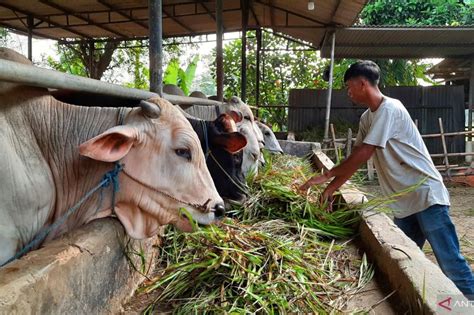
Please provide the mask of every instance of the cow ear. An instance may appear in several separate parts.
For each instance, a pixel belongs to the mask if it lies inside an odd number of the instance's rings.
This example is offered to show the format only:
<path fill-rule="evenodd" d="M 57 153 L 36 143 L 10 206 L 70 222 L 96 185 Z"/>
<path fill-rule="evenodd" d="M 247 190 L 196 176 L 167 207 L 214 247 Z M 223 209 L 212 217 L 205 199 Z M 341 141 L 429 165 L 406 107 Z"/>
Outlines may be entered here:
<path fill-rule="evenodd" d="M 240 123 L 238 122 L 242 121 L 243 117 L 242 113 L 237 111 L 232 110 L 228 112 L 228 113 L 236 123 Z"/>
<path fill-rule="evenodd" d="M 93 138 L 81 144 L 79 148 L 80 155 L 86 156 L 95 160 L 107 162 L 114 162 L 119 160 L 122 158 L 128 153 L 138 137 L 138 129 L 129 126 L 124 125 L 120 126 L 116 126 Z"/>
<path fill-rule="evenodd" d="M 239 132 L 233 132 L 231 133 L 227 133 L 218 135 L 214 137 L 213 142 L 215 144 L 220 146 L 225 150 L 228 152 L 233 154 L 238 152 L 246 146 L 247 142 L 246 138 Z"/>

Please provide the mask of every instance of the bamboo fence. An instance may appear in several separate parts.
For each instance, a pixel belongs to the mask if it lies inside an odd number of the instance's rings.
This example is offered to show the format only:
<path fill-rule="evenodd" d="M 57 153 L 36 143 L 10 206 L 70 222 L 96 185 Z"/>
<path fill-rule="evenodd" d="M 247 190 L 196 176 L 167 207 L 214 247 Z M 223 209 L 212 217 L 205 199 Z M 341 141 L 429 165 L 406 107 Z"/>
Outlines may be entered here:
<path fill-rule="evenodd" d="M 468 165 L 450 164 L 449 158 L 470 156 L 474 156 L 474 152 L 448 152 L 446 141 L 446 137 L 466 136 L 470 136 L 474 134 L 474 130 L 454 132 L 445 132 L 444 130 L 442 118 L 438 118 L 440 133 L 422 135 L 422 139 L 435 138 L 440 138 L 442 143 L 443 153 L 439 153 L 429 154 L 433 158 L 443 158 L 443 164 L 434 166 L 445 176 L 449 177 L 458 175 L 455 171 L 466 171 L 458 174 L 461 175 L 466 175 L 466 173 L 471 173 L 471 171 L 474 167 L 474 163 L 472 162 Z M 330 130 L 331 134 L 330 138 L 324 141 L 322 151 L 329 152 L 333 151 L 336 157 L 337 164 L 339 163 L 342 157 L 342 151 L 344 151 L 344 157 L 347 158 L 351 153 L 356 138 L 352 136 L 352 131 L 349 127 L 346 138 L 336 138 L 333 124 L 330 124 Z M 369 180 L 374 180 L 375 176 L 375 171 L 372 158 L 367 162 L 367 166 L 365 169 L 361 169 L 362 172 L 367 172 Z M 418 122 L 416 119 L 415 124 L 418 128 Z"/>

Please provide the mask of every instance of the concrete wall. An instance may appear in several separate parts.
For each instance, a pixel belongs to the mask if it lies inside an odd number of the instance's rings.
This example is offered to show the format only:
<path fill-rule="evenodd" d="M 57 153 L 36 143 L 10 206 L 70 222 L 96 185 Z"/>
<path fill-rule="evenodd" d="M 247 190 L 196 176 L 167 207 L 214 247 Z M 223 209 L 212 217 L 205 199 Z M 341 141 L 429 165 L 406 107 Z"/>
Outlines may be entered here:
<path fill-rule="evenodd" d="M 0 314 L 116 314 L 120 309 L 123 300 L 131 295 L 143 277 L 132 269 L 124 254 L 126 250 L 144 248 L 148 256 L 147 260 L 148 264 L 152 263 L 153 250 L 150 250 L 153 240 L 141 241 L 133 241 L 125 247 L 129 239 L 125 234 L 122 226 L 116 219 L 108 218 L 94 221 L 87 225 L 67 235 L 49 243 L 44 247 L 32 252 L 0 269 Z M 138 267 L 138 260 L 134 261 Z"/>
<path fill-rule="evenodd" d="M 313 150 L 318 150 L 322 149 L 320 143 L 314 142 L 293 141 L 289 140 L 278 140 L 279 143 L 284 153 L 287 154 L 296 156 L 300 157 L 304 157 L 312 154 Z"/>

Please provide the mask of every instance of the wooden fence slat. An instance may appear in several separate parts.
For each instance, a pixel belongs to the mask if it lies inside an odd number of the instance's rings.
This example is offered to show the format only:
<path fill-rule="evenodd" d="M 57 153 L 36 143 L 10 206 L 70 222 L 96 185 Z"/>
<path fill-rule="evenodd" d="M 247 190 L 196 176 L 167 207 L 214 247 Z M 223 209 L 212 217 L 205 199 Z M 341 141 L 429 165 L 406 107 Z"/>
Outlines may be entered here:
<path fill-rule="evenodd" d="M 341 162 L 340 161 L 340 160 L 338 152 L 336 139 L 335 135 L 334 126 L 333 124 L 330 124 L 330 128 L 332 140 L 337 163 Z"/>
<path fill-rule="evenodd" d="M 347 136 L 346 149 L 346 158 L 348 158 L 350 156 L 352 148 L 352 131 L 350 127 L 348 130 Z"/>
<path fill-rule="evenodd" d="M 371 157 L 367 162 L 367 168 L 368 178 L 371 182 L 372 181 L 375 179 L 375 171 L 373 162 L 373 158 Z"/>
<path fill-rule="evenodd" d="M 440 130 L 442 143 L 443 149 L 444 162 L 447 170 L 450 166 L 449 164 L 447 148 L 446 144 L 446 140 L 445 140 L 443 124 L 442 119 L 441 117 L 438 118 Z"/>

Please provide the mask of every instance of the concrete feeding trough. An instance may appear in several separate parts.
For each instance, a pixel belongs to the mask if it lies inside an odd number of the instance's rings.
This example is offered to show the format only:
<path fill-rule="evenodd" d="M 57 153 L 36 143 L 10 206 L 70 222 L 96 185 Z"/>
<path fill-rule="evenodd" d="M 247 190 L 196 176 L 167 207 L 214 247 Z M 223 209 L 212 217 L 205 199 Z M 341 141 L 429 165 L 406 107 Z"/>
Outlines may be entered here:
<path fill-rule="evenodd" d="M 128 238 L 119 222 L 111 218 L 97 220 L 56 240 L 0 269 L 0 314 L 51 313 L 95 313 L 107 314 L 120 312 L 122 304 L 128 300 L 144 277 L 133 268 L 127 257 L 135 256 L 134 263 L 137 269 L 145 270 L 153 265 L 153 239 L 140 242 L 132 242 L 135 250 L 146 253 L 147 266 L 140 266 L 139 257 L 133 254 L 126 255 Z M 381 305 L 381 311 L 385 314 L 404 312 L 433 314 L 439 311 L 440 297 L 451 296 L 461 297 L 462 294 L 437 266 L 427 259 L 421 250 L 393 224 L 392 220 L 383 213 L 367 212 L 363 214 L 359 229 L 360 249 L 366 252 L 376 267 L 376 295 L 384 297 L 389 292 L 396 292 L 390 299 L 395 299 L 397 305 Z M 288 141 L 281 146 L 285 152 L 300 156 L 311 156 L 312 163 L 318 168 L 333 168 L 333 163 L 319 149 L 319 144 Z M 342 196 L 347 203 L 361 203 L 367 200 L 360 191 L 343 186 L 341 190 Z"/>
<path fill-rule="evenodd" d="M 449 296 L 465 301 L 462 294 L 452 281 L 445 276 L 439 267 L 429 260 L 416 244 L 401 231 L 385 213 L 373 211 L 365 211 L 362 215 L 359 230 L 361 248 L 366 252 L 371 262 L 375 264 L 377 281 L 385 290 L 395 292 L 393 306 L 398 312 L 414 314 L 438 314 L 441 309 L 439 304 L 445 298 Z M 367 201 L 366 197 L 358 190 L 351 188 L 346 184 L 341 187 L 340 192 L 345 202 L 349 204 L 359 204 Z M 318 169 L 328 170 L 334 167 L 334 163 L 321 151 L 314 151 L 311 158 L 314 166 Z"/>
<path fill-rule="evenodd" d="M 117 219 L 110 218 L 95 220 L 81 228 L 50 242 L 45 246 L 29 253 L 22 258 L 0 268 L 0 314 L 115 314 L 119 312 L 124 299 L 129 297 L 144 278 L 132 266 L 126 257 L 125 252 L 131 258 L 137 269 L 147 269 L 149 264 L 153 265 L 153 252 L 151 248 L 155 239 L 150 239 L 146 241 L 129 241 L 122 226 Z M 139 258 L 132 251 L 138 252 L 142 250 L 146 255 L 147 266 L 140 266 Z"/>

